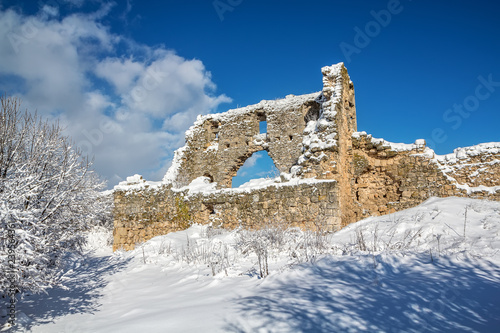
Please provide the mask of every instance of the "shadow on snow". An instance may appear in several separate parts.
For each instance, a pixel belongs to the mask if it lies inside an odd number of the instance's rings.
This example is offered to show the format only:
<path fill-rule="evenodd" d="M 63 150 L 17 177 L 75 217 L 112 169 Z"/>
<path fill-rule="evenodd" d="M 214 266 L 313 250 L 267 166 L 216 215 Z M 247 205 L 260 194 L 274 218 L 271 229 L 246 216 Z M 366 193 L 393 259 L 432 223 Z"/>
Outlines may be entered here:
<path fill-rule="evenodd" d="M 423 255 L 409 264 L 403 262 L 404 257 L 368 256 L 326 258 L 311 266 L 305 266 L 291 277 L 280 279 L 280 277 L 262 284 L 255 296 L 241 298 L 234 301 L 242 319 L 227 321 L 226 330 L 232 332 L 266 331 L 277 332 L 357 332 L 361 331 L 406 332 L 480 331 L 485 332 L 497 332 L 500 325 L 500 267 L 486 260 L 467 258 L 460 262 L 450 261 L 443 257 L 433 261 Z"/>
<path fill-rule="evenodd" d="M 85 313 L 93 314 L 100 306 L 99 299 L 103 296 L 102 292 L 104 288 L 109 282 L 105 278 L 124 269 L 128 263 L 128 261 L 111 256 L 99 257 L 85 256 L 69 267 L 63 278 L 63 286 L 57 286 L 47 290 L 47 294 L 43 293 L 26 296 L 17 302 L 16 311 L 25 313 L 32 322 L 23 329 L 28 329 L 33 326 L 37 325 L 41 325 L 52 322 L 58 317 L 65 316 L 70 314 Z M 8 299 L 1 300 L 7 304 Z"/>

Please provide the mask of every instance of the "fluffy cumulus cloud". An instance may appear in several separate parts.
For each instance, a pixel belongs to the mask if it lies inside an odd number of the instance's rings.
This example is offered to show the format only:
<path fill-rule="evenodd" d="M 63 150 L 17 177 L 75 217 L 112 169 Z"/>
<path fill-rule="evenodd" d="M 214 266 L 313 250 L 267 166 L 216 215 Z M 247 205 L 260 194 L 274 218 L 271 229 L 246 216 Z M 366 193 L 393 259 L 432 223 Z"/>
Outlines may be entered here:
<path fill-rule="evenodd" d="M 250 175 L 255 173 L 255 170 L 252 170 L 256 165 L 259 159 L 260 159 L 264 156 L 263 155 L 259 153 L 255 153 L 250 157 L 248 158 L 238 171 L 237 175 L 241 177 L 246 177 Z"/>
<path fill-rule="evenodd" d="M 173 150 L 183 143 L 184 132 L 199 114 L 205 114 L 215 110 L 222 103 L 231 102 L 227 96 L 215 94 L 216 87 L 202 61 L 182 58 L 173 51 L 160 47 L 150 47 L 110 32 L 110 28 L 100 21 L 109 13 L 109 7 L 103 6 L 98 12 L 83 14 L 72 14 L 62 18 L 57 8 L 45 6 L 36 16 L 28 16 L 10 9 L 0 10 L 0 90 L 9 95 L 20 96 L 23 100 L 23 106 L 50 119 L 58 119 L 65 127 L 67 132 L 83 152 L 95 156 L 95 167 L 112 185 L 129 175 L 139 172 L 149 179 L 161 179 L 168 166 Z"/>

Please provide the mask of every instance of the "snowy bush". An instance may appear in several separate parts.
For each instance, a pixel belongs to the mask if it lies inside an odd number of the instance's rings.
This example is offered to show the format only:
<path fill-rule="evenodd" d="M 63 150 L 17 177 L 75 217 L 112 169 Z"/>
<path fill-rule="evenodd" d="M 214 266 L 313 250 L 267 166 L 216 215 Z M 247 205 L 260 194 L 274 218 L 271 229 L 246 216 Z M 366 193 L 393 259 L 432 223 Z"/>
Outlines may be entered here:
<path fill-rule="evenodd" d="M 101 251 L 105 249 L 109 249 L 111 251 L 113 243 L 113 231 L 107 227 L 100 225 L 96 225 L 86 232 L 86 239 L 85 250 L 90 251 Z"/>
<path fill-rule="evenodd" d="M 61 259 L 66 250 L 79 250 L 86 236 L 82 233 L 95 221 L 109 221 L 110 200 L 99 193 L 105 185 L 91 169 L 91 162 L 81 156 L 81 152 L 74 148 L 68 138 L 62 135 L 62 128 L 57 124 L 52 124 L 28 112 L 20 112 L 20 100 L 2 96 L 0 115 L 0 269 L 0 291 L 13 297 L 19 291 L 41 292 L 53 285 L 56 281 L 61 267 Z"/>
<path fill-rule="evenodd" d="M 157 237 L 145 243 L 137 244 L 135 252 L 144 264 L 157 264 L 161 262 L 165 262 L 198 267 L 202 270 L 208 268 L 207 274 L 216 276 L 221 273 L 225 276 L 230 276 L 236 272 L 240 274 L 256 275 L 263 279 L 274 271 L 288 268 L 295 265 L 307 262 L 313 262 L 320 256 L 334 251 L 330 241 L 331 234 L 319 230 L 311 231 L 305 231 L 295 227 L 288 227 L 286 221 L 278 221 L 258 230 L 249 230 L 240 228 L 232 231 L 212 226 L 194 225 L 182 232 Z"/>
<path fill-rule="evenodd" d="M 223 271 L 227 276 L 227 270 L 231 265 L 229 258 L 229 252 L 228 245 L 220 241 L 213 240 L 209 242 L 201 244 L 191 243 L 188 238 L 187 246 L 181 253 L 181 261 L 191 264 L 196 264 L 207 265 L 211 270 L 212 275 L 214 276 Z"/>
<path fill-rule="evenodd" d="M 236 248 L 243 254 L 252 252 L 257 256 L 260 276 L 265 278 L 269 273 L 269 258 L 277 258 L 285 254 L 289 257 L 291 265 L 308 262 L 312 262 L 323 254 L 331 253 L 332 247 L 329 241 L 330 233 L 324 231 L 317 227 L 316 230 L 302 230 L 298 228 L 287 227 L 285 222 L 275 222 L 275 223 L 262 229 L 254 231 L 250 230 L 238 230 L 237 235 Z"/>

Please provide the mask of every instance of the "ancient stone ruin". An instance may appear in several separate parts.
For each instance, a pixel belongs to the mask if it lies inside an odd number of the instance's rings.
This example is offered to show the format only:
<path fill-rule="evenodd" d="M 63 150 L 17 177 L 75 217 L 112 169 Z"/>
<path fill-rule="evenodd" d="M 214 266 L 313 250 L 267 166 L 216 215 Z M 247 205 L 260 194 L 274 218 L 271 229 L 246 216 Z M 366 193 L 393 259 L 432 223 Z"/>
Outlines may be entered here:
<path fill-rule="evenodd" d="M 432 196 L 462 196 L 500 200 L 500 143 L 489 143 L 455 150 L 452 154 L 438 156 L 419 139 L 413 144 L 397 144 L 374 138 L 364 132 L 357 132 L 354 87 L 345 67 L 341 64 L 322 68 L 323 88 L 322 92 L 299 96 L 290 95 L 281 100 L 267 101 L 223 113 L 200 116 L 187 132 L 185 145 L 176 151 L 173 163 L 161 183 L 147 182 L 137 175 L 129 178 L 116 187 L 114 193 L 114 249 L 132 250 L 137 243 L 145 241 L 155 236 L 184 229 L 193 223 L 216 225 L 225 228 L 257 228 L 273 223 L 282 223 L 303 228 L 319 228 L 332 231 L 369 216 L 386 214 L 415 206 Z M 252 154 L 266 149 L 280 173 L 280 177 L 250 186 L 231 188 L 232 177 Z M 260 121 L 267 121 L 267 133 L 259 133 Z"/>

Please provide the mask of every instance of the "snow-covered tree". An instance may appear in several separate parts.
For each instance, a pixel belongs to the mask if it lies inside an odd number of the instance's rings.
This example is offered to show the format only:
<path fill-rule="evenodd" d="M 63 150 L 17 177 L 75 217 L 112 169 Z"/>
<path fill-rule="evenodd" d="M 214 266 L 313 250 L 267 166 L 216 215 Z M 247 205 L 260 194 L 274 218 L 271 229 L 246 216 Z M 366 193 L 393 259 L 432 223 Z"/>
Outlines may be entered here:
<path fill-rule="evenodd" d="M 62 265 L 61 259 L 66 251 L 78 250 L 84 240 L 83 232 L 96 220 L 101 220 L 110 206 L 100 193 L 105 185 L 91 168 L 91 162 L 72 146 L 70 139 L 62 134 L 62 129 L 58 123 L 51 123 L 42 119 L 35 114 L 20 111 L 20 100 L 12 97 L 1 97 L 0 124 L 0 293 L 12 296 L 14 291 L 22 291 L 41 292 L 55 284 Z"/>

